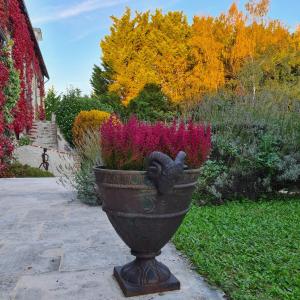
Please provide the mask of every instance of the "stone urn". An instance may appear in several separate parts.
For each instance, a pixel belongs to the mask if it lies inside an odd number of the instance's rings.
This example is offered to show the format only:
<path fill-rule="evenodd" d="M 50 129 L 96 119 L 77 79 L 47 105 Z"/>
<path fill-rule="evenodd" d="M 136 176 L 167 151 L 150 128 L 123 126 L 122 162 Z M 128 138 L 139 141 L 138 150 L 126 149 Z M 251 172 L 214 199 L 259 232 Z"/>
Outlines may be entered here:
<path fill-rule="evenodd" d="M 199 169 L 187 169 L 184 164 L 185 152 L 180 152 L 174 162 L 169 156 L 159 152 L 153 152 L 147 159 L 146 171 L 111 170 L 100 167 L 94 168 L 98 190 L 103 200 L 103 209 L 106 213 L 111 223 L 118 234 L 131 250 L 131 254 L 137 257 L 133 261 L 123 266 L 114 267 L 114 275 L 126 297 L 180 289 L 180 283 L 165 265 L 155 259 L 174 234 L 180 225 L 189 209 L 192 194 L 194 190 L 199 173 Z"/>

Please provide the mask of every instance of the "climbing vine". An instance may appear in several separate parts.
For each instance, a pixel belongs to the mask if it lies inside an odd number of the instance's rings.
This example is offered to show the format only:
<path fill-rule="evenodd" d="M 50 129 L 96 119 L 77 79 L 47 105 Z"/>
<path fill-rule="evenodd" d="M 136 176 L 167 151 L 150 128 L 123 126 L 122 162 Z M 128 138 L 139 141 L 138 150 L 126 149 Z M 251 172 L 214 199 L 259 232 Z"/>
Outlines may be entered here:
<path fill-rule="evenodd" d="M 13 115 L 12 113 L 13 109 L 17 103 L 20 95 L 20 84 L 19 73 L 14 66 L 14 64 L 11 55 L 11 48 L 13 44 L 10 40 L 5 48 L 0 50 L 0 178 L 4 172 L 10 159 L 14 148 L 12 140 L 13 121 L 14 121 Z"/>
<path fill-rule="evenodd" d="M 22 132 L 31 128 L 33 119 L 32 94 L 32 84 L 36 77 L 41 99 L 44 95 L 44 88 L 43 75 L 40 67 L 40 63 L 30 22 L 27 15 L 24 11 L 21 1 L 17 0 L 4 1 L 0 0 L 0 25 L 4 33 L 12 39 L 6 42 L 5 46 L 0 49 L 0 178 L 11 158 L 13 150 L 13 131 L 17 136 Z"/>
<path fill-rule="evenodd" d="M 6 2 L 0 1 L 0 24 L 6 35 L 11 38 L 0 51 L 0 176 L 4 171 L 11 158 L 13 150 L 13 131 L 17 136 L 22 132 L 31 128 L 33 119 L 32 94 L 32 83 L 36 76 L 41 98 L 44 96 L 44 87 L 43 76 L 40 67 L 38 54 L 36 52 L 35 42 L 28 18 L 24 12 L 20 1 L 16 0 L 11 0 Z"/>
<path fill-rule="evenodd" d="M 22 11 L 18 0 L 10 0 L 8 6 L 8 11 L 10 18 L 11 33 L 14 44 L 12 50 L 12 54 L 15 67 L 20 73 L 20 77 L 21 91 L 19 100 L 17 104 L 13 109 L 14 122 L 13 123 L 15 133 L 18 135 L 25 130 L 29 130 L 32 126 L 33 117 L 32 96 L 32 83 L 36 73 L 41 99 L 44 95 L 43 82 L 43 76 L 41 72 L 38 57 L 36 53 L 34 43 L 26 15 Z"/>
<path fill-rule="evenodd" d="M 4 169 L 5 169 L 7 156 L 10 156 L 10 152 L 13 150 L 9 148 L 11 147 L 9 139 L 7 138 L 5 134 L 6 128 L 5 119 L 3 109 L 6 101 L 5 96 L 3 92 L 3 89 L 7 83 L 9 76 L 9 72 L 7 67 L 2 60 L 3 60 L 4 55 L 2 51 L 0 53 L 0 85 L 0 176 Z"/>
<path fill-rule="evenodd" d="M 4 114 L 6 121 L 7 124 L 11 124 L 13 121 L 13 116 L 12 111 L 13 109 L 16 105 L 19 99 L 20 95 L 20 77 L 19 73 L 14 66 L 14 63 L 11 56 L 11 49 L 13 45 L 13 41 L 9 41 L 8 46 L 3 49 L 3 51 L 5 54 L 3 61 L 8 71 L 8 77 L 7 82 L 3 90 L 4 96 L 5 94 L 6 102 L 4 108 Z"/>

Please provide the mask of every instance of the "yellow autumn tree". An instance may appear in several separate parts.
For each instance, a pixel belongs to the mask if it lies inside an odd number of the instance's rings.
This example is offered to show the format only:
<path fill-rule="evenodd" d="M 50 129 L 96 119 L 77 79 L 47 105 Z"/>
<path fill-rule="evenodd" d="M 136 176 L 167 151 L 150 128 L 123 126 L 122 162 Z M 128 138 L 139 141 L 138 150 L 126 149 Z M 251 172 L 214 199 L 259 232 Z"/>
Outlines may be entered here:
<path fill-rule="evenodd" d="M 292 34 L 279 20 L 267 20 L 270 0 L 250 0 L 246 5 L 246 14 L 239 10 L 235 2 L 230 7 L 228 11 L 217 17 L 203 16 L 195 16 L 192 23 L 188 24 L 186 16 L 181 12 L 169 12 L 164 14 L 159 9 L 152 13 L 148 12 L 131 14 L 130 8 L 126 10 L 121 18 L 112 17 L 113 23 L 110 34 L 105 37 L 101 43 L 103 62 L 109 65 L 113 71 L 109 90 L 118 93 L 125 105 L 138 94 L 147 83 L 155 83 L 160 85 L 164 93 L 175 103 L 185 103 L 195 98 L 199 99 L 205 93 L 216 90 L 228 82 L 235 82 L 241 69 L 246 65 L 260 58 L 260 63 L 264 65 L 263 57 L 268 57 L 267 61 L 263 67 L 267 72 L 270 65 L 274 66 L 271 62 L 282 61 L 285 56 L 292 57 L 299 57 L 293 54 L 300 49 L 300 29 Z"/>
<path fill-rule="evenodd" d="M 111 65 L 115 73 L 110 90 L 118 93 L 122 98 L 124 104 L 128 104 L 129 101 L 136 96 L 146 83 L 157 83 L 161 85 L 163 90 L 168 96 L 175 101 L 180 100 L 184 94 L 185 72 L 187 64 L 188 53 L 186 39 L 189 33 L 189 27 L 186 19 L 182 13 L 174 12 L 164 15 L 158 10 L 151 16 L 149 12 L 141 13 L 136 13 L 135 17 L 131 19 L 131 13 L 128 8 L 125 13 L 120 19 L 113 17 L 113 24 L 110 35 L 105 37 L 101 44 L 103 56 L 103 60 Z"/>
<path fill-rule="evenodd" d="M 253 39 L 249 32 L 247 25 L 247 17 L 243 13 L 239 11 L 237 7 L 234 3 L 231 7 L 228 13 L 227 20 L 231 25 L 232 31 L 232 38 L 233 42 L 229 50 L 230 51 L 229 56 L 231 76 L 235 77 L 243 64 L 248 58 L 253 58 L 255 51 L 255 44 Z"/>
<path fill-rule="evenodd" d="M 295 32 L 292 35 L 292 41 L 293 49 L 296 51 L 300 51 L 300 25 L 298 25 Z"/>
<path fill-rule="evenodd" d="M 199 96 L 206 92 L 216 90 L 224 84 L 224 66 L 221 59 L 221 54 L 224 49 L 224 45 L 215 39 L 215 20 L 211 17 L 194 17 L 193 23 L 191 27 L 191 38 L 187 41 L 190 53 L 188 62 L 189 66 L 188 79 L 186 83 L 186 88 L 185 95 L 188 100 Z"/>
<path fill-rule="evenodd" d="M 187 41 L 190 34 L 190 29 L 186 18 L 182 12 L 170 12 L 164 15 L 161 11 L 157 10 L 151 17 L 151 27 L 150 42 L 149 46 L 155 51 L 155 58 L 152 63 L 153 65 L 163 91 L 173 101 L 177 103 L 183 100 L 187 89 L 187 76 L 189 52 Z"/>
<path fill-rule="evenodd" d="M 266 16 L 269 10 L 270 0 L 262 0 L 258 1 L 254 0 L 251 0 L 245 4 L 245 7 L 248 12 L 252 18 L 252 22 L 259 20 L 259 22 Z"/>
<path fill-rule="evenodd" d="M 109 64 L 112 68 L 114 72 L 112 77 L 113 83 L 109 86 L 110 91 L 114 91 L 120 95 L 124 103 L 128 103 L 129 100 L 136 96 L 146 83 L 151 82 L 157 83 L 156 73 L 152 69 L 150 62 L 154 60 L 153 53 L 147 45 L 147 36 L 150 31 L 149 26 L 149 12 L 142 14 L 137 14 L 132 20 L 130 9 L 127 9 L 124 15 L 119 19 L 115 17 L 112 17 L 113 23 L 110 35 L 106 36 L 101 45 L 103 56 L 103 61 Z"/>

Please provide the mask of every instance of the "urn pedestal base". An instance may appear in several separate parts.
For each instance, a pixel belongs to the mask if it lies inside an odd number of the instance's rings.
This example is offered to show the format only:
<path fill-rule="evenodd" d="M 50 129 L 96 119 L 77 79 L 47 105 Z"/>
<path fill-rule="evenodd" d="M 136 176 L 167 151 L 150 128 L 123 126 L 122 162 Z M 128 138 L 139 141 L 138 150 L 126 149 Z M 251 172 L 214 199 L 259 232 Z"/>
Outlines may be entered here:
<path fill-rule="evenodd" d="M 165 265 L 159 262 L 154 258 L 139 258 L 137 257 L 134 261 L 124 266 L 116 267 L 114 269 L 114 276 L 126 297 L 131 297 L 135 296 L 169 291 L 176 290 L 180 290 L 180 283 L 177 279 L 169 270 Z"/>

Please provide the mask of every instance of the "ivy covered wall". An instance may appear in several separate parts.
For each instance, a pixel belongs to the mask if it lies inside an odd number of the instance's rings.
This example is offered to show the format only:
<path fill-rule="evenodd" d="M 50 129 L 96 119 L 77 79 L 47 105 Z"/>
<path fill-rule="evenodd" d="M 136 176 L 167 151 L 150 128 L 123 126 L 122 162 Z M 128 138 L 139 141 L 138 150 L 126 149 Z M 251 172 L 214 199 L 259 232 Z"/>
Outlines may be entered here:
<path fill-rule="evenodd" d="M 47 73 L 28 15 L 23 0 L 0 0 L 0 176 L 9 162 L 13 148 L 13 133 L 17 136 L 21 133 L 30 129 L 35 118 L 34 111 L 39 111 L 39 108 L 33 108 L 33 95 L 39 94 L 41 100 L 44 96 L 44 77 Z M 34 86 L 37 90 L 33 91 Z"/>

